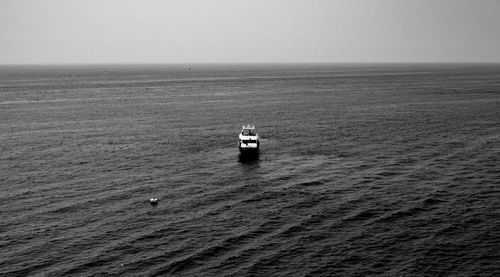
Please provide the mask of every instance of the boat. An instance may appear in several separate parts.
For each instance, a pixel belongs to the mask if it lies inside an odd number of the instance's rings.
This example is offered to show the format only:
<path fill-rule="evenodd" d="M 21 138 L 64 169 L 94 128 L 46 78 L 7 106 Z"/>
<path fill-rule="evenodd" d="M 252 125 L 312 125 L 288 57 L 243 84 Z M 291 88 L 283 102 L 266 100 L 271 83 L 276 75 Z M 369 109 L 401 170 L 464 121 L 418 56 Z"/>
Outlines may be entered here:
<path fill-rule="evenodd" d="M 250 124 L 242 126 L 242 130 L 240 134 L 239 135 L 239 142 L 238 140 L 239 149 L 242 154 L 245 153 L 254 153 L 258 152 L 260 144 L 259 140 L 259 136 L 256 132 L 255 130 L 255 126 Z"/>

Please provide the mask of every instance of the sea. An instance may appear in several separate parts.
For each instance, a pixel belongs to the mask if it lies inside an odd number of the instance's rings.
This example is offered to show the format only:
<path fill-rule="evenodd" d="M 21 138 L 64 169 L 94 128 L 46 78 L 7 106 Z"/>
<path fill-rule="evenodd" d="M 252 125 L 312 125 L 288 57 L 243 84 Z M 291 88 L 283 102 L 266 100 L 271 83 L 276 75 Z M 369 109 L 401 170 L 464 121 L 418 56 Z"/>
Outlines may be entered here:
<path fill-rule="evenodd" d="M 126 64 L 92 65 L 13 65 L 0 68 L 0 276 L 500 276 L 500 64 Z M 239 155 L 237 138 L 243 124 L 254 124 L 260 137 L 260 154 L 251 157 Z M 158 205 L 151 205 L 150 198 L 158 199 Z"/>

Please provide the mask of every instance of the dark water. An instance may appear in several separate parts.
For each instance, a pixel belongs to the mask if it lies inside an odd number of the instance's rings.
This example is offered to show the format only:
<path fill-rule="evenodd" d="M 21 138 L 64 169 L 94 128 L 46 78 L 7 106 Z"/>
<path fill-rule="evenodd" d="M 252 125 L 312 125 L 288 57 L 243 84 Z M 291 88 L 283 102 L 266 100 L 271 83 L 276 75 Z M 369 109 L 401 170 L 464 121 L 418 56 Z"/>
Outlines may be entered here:
<path fill-rule="evenodd" d="M 0 72 L 0 276 L 50 275 L 92 275 L 287 276 L 383 275 L 388 276 L 437 275 L 500 276 L 500 65 L 314 65 L 142 66 L 1 67 Z M 240 159 L 236 140 L 242 124 L 255 123 L 262 138 L 260 155 L 253 159 Z M 147 199 L 157 197 L 160 203 L 154 208 Z"/>

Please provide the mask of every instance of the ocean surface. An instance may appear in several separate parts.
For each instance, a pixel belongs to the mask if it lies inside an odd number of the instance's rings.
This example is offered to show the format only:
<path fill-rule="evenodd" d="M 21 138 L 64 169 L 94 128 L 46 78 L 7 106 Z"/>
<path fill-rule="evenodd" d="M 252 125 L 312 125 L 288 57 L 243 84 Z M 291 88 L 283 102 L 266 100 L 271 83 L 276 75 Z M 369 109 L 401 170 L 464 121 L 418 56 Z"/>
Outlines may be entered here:
<path fill-rule="evenodd" d="M 500 276 L 500 65 L 476 64 L 304 64 L 296 65 L 132 65 L 2 66 L 0 75 L 0 276 L 370 276 Z M 259 157 L 240 157 L 236 140 L 242 124 L 254 123 L 262 139 Z M 150 205 L 149 198 L 158 198 L 158 206 Z"/>

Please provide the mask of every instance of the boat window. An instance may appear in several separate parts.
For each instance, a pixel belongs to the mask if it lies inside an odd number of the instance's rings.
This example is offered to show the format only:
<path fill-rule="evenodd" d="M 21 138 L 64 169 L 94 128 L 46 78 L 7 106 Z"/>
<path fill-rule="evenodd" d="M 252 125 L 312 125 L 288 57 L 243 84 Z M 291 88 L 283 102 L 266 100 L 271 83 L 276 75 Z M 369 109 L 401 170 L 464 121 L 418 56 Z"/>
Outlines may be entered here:
<path fill-rule="evenodd" d="M 246 129 L 242 131 L 242 134 L 245 135 L 253 135 L 251 136 L 255 135 L 255 134 L 253 130 Z"/>

